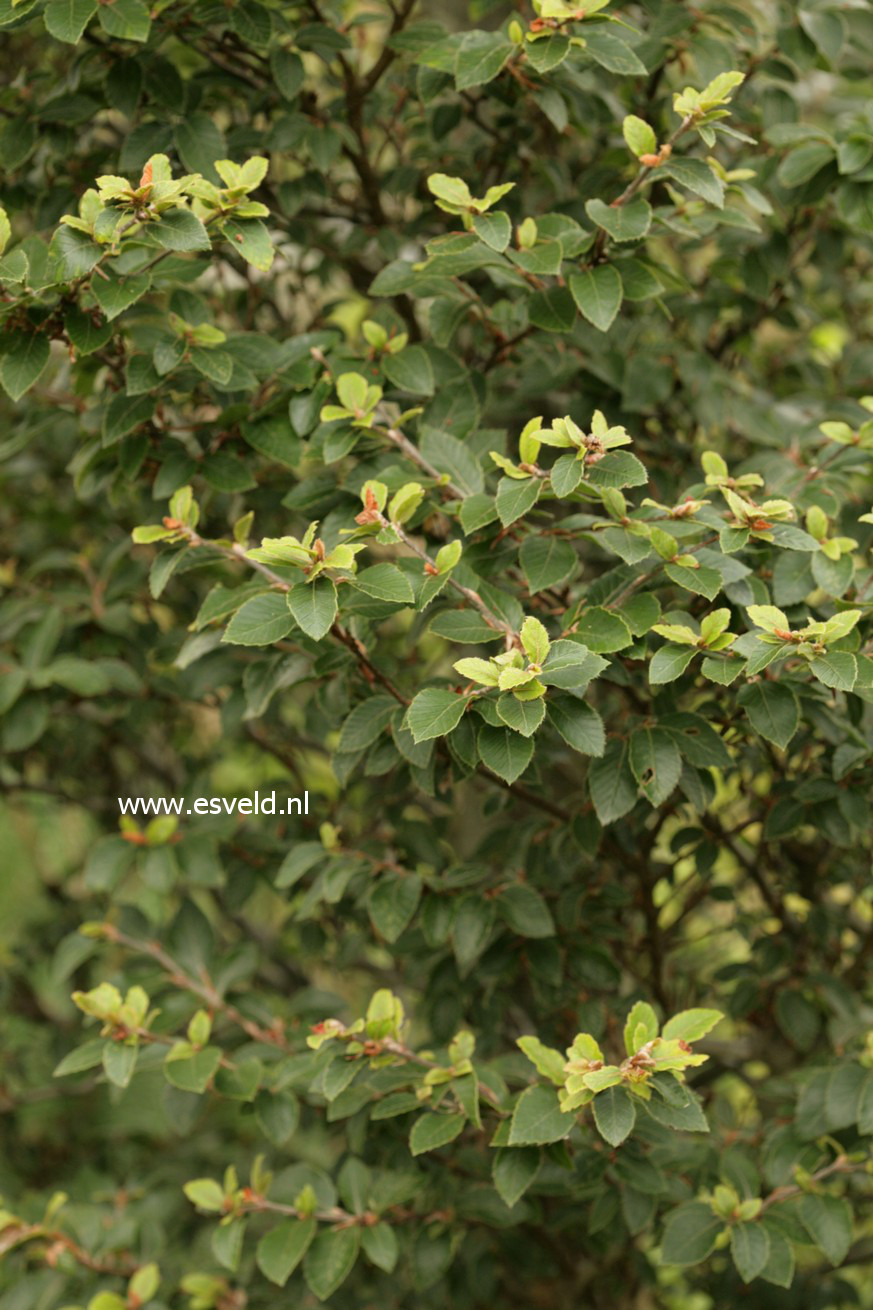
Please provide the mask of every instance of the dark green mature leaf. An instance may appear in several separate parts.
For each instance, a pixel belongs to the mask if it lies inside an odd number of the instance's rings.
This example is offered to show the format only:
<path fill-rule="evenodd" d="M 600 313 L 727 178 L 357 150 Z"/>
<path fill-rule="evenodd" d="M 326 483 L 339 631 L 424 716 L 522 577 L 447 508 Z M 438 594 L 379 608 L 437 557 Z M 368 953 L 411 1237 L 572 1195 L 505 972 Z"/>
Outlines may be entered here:
<path fill-rule="evenodd" d="M 426 1113 L 418 1118 L 413 1125 L 410 1133 L 409 1144 L 412 1155 L 418 1155 L 429 1152 L 447 1144 L 456 1138 L 464 1129 L 466 1118 L 463 1114 L 450 1114 Z"/>
<path fill-rule="evenodd" d="M 821 1194 L 809 1194 L 802 1197 L 798 1204 L 798 1210 L 801 1221 L 814 1242 L 834 1267 L 839 1266 L 845 1258 L 852 1241 L 852 1213 L 849 1203 L 843 1198 Z"/>
<path fill-rule="evenodd" d="M 167 250 L 186 252 L 210 249 L 209 234 L 201 221 L 190 210 L 178 208 L 169 210 L 162 216 L 159 222 L 151 225 L 149 230 L 160 246 Z"/>
<path fill-rule="evenodd" d="M 575 1116 L 561 1112 L 555 1090 L 541 1086 L 534 1086 L 525 1090 L 517 1101 L 513 1112 L 508 1141 L 510 1146 L 544 1145 L 562 1140 L 568 1136 L 575 1122 Z"/>
<path fill-rule="evenodd" d="M 398 702 L 391 697 L 377 694 L 363 701 L 355 707 L 344 721 L 341 729 L 338 746 L 339 751 L 349 753 L 365 749 L 378 739 L 386 730 L 392 718 L 398 710 Z"/>
<path fill-rule="evenodd" d="M 89 21 L 97 11 L 95 0 L 49 0 L 44 12 L 45 25 L 50 34 L 65 43 L 74 44 L 79 41 Z"/>
<path fill-rule="evenodd" d="M 524 480 L 502 477 L 498 485 L 496 503 L 497 512 L 502 524 L 507 527 L 529 512 L 538 499 L 541 489 L 541 482 L 536 478 L 529 478 Z"/>
<path fill-rule="evenodd" d="M 432 395 L 434 391 L 434 375 L 429 356 L 423 347 L 416 345 L 408 347 L 396 354 L 386 356 L 382 365 L 383 371 L 387 379 L 401 390 L 417 395 Z"/>
<path fill-rule="evenodd" d="M 501 695 L 497 702 L 497 714 L 508 727 L 526 737 L 530 737 L 540 725 L 545 717 L 546 707 L 544 698 L 526 701 L 520 700 L 508 692 Z"/>
<path fill-rule="evenodd" d="M 577 555 L 570 542 L 551 536 L 532 535 L 525 538 L 519 553 L 519 559 L 532 594 L 559 585 L 565 581 L 577 565 Z"/>
<path fill-rule="evenodd" d="M 698 1264 L 711 1253 L 717 1237 L 725 1225 L 715 1216 L 709 1206 L 696 1201 L 683 1204 L 669 1214 L 665 1226 L 662 1247 L 662 1257 L 666 1263 L 684 1266 Z"/>
<path fill-rule="evenodd" d="M 513 931 L 522 936 L 533 938 L 554 936 L 555 928 L 552 916 L 544 899 L 535 889 L 524 883 L 509 885 L 497 899 L 497 910 Z"/>
<path fill-rule="evenodd" d="M 770 1239 L 767 1230 L 759 1223 L 739 1223 L 731 1227 L 731 1254 L 737 1271 L 744 1282 L 749 1283 L 763 1271 L 769 1259 L 770 1253 Z"/>
<path fill-rule="evenodd" d="M 149 36 L 151 24 L 149 9 L 141 0 L 112 0 L 111 5 L 101 4 L 98 9 L 99 22 L 104 31 L 114 38 L 145 43 Z"/>
<path fill-rule="evenodd" d="M 671 794 L 678 782 L 682 769 L 682 763 L 679 750 L 671 734 L 660 728 L 640 728 L 630 736 L 629 751 L 629 763 L 642 793 L 653 806 L 661 805 Z"/>
<path fill-rule="evenodd" d="M 646 67 L 627 43 L 618 36 L 600 27 L 586 24 L 585 37 L 585 50 L 598 64 L 612 72 L 620 74 L 643 75 L 647 72 Z"/>
<path fill-rule="evenodd" d="M 604 754 L 606 744 L 604 727 L 601 717 L 594 708 L 573 696 L 558 694 L 549 698 L 548 709 L 549 719 L 565 741 L 575 750 L 584 755 L 600 757 Z"/>
<path fill-rule="evenodd" d="M 351 1272 L 357 1260 L 360 1244 L 360 1227 L 355 1227 L 325 1229 L 317 1234 L 305 1253 L 303 1265 L 303 1273 L 307 1286 L 320 1301 L 326 1301 L 342 1284 Z"/>
<path fill-rule="evenodd" d="M 0 384 L 13 401 L 19 400 L 39 378 L 49 360 L 50 351 L 48 338 L 40 333 L 17 330 L 1 338 L 4 352 L 0 361 Z"/>
<path fill-rule="evenodd" d="M 476 31 L 466 33 L 461 40 L 454 66 L 455 84 L 460 92 L 487 83 L 498 75 L 513 49 L 513 45 L 500 33 Z"/>
<path fill-rule="evenodd" d="M 114 444 L 152 419 L 156 403 L 151 395 L 131 396 L 120 392 L 110 402 L 104 415 L 102 432 L 104 445 Z"/>
<path fill-rule="evenodd" d="M 222 1058 L 222 1052 L 218 1047 L 208 1046 L 201 1050 L 180 1058 L 168 1059 L 164 1062 L 164 1070 L 167 1080 L 180 1090 L 199 1094 L 203 1093 L 218 1069 Z"/>
<path fill-rule="evenodd" d="M 638 785 L 630 766 L 627 743 L 619 740 L 609 742 L 602 757 L 594 760 L 589 771 L 589 790 L 598 818 L 602 824 L 607 825 L 622 817 L 632 809 L 638 798 Z"/>
<path fill-rule="evenodd" d="M 697 653 L 694 647 L 674 645 L 667 643 L 656 651 L 649 665 L 649 679 L 652 684 L 661 684 L 674 681 L 682 675 Z"/>
<path fill-rule="evenodd" d="M 478 236 L 491 248 L 502 253 L 508 245 L 511 233 L 511 223 L 508 215 L 502 211 L 496 211 L 473 215 L 473 227 Z"/>
<path fill-rule="evenodd" d="M 371 920 L 378 933 L 391 944 L 397 940 L 412 920 L 420 900 L 422 888 L 421 880 L 416 874 L 402 877 L 382 877 L 369 894 L 368 907 Z"/>
<path fill-rule="evenodd" d="M 535 1180 L 541 1168 L 542 1154 L 537 1147 L 520 1147 L 515 1149 L 501 1149 L 496 1152 L 493 1167 L 493 1179 L 495 1188 L 505 1204 L 511 1208 L 518 1202 Z"/>
<path fill-rule="evenodd" d="M 534 755 L 534 743 L 532 739 L 512 730 L 484 725 L 479 731 L 477 741 L 479 755 L 484 765 L 507 783 L 514 783 L 527 769 Z"/>
<path fill-rule="evenodd" d="M 786 748 L 798 729 L 800 718 L 798 703 L 792 689 L 784 684 L 763 681 L 750 684 L 740 690 L 738 699 L 745 711 L 754 730 L 781 749 Z"/>
<path fill-rule="evenodd" d="M 464 697 L 454 692 L 433 688 L 420 691 L 412 701 L 407 714 L 407 724 L 416 742 L 447 735 L 455 728 L 463 715 L 468 703 Z"/>
<path fill-rule="evenodd" d="M 256 596 L 245 602 L 233 615 L 222 637 L 222 641 L 234 644 L 260 646 L 269 645 L 287 635 L 295 624 L 284 595 L 274 592 Z"/>
<path fill-rule="evenodd" d="M 633 1129 L 636 1117 L 636 1112 L 633 1100 L 629 1092 L 623 1086 L 612 1086 L 595 1095 L 593 1106 L 594 1121 L 600 1135 L 612 1146 L 618 1146 L 627 1138 Z"/>
<path fill-rule="evenodd" d="M 269 1280 L 282 1288 L 294 1270 L 304 1257 L 316 1234 L 318 1225 L 315 1219 L 290 1219 L 279 1224 L 261 1238 L 258 1244 L 256 1255 L 258 1267 Z"/>
<path fill-rule="evenodd" d="M 104 278 L 94 278 L 91 290 L 98 304 L 106 316 L 111 321 L 142 297 L 149 290 L 150 280 L 148 274 L 137 274 L 119 277 L 111 272 Z"/>
<path fill-rule="evenodd" d="M 620 207 L 612 207 L 597 199 L 586 202 L 586 212 L 591 221 L 606 231 L 613 240 L 620 243 L 642 239 L 648 233 L 652 218 L 651 208 L 647 201 L 638 199 Z"/>
<path fill-rule="evenodd" d="M 621 277 L 612 265 L 601 265 L 569 277 L 570 290 L 578 308 L 585 318 L 601 332 L 607 332 L 614 321 L 622 302 L 623 292 Z"/>
<path fill-rule="evenodd" d="M 314 640 L 319 640 L 327 634 L 335 620 L 338 606 L 337 592 L 334 582 L 324 577 L 317 577 L 310 583 L 303 582 L 295 584 L 287 594 L 287 606 L 296 622 L 305 633 Z"/>

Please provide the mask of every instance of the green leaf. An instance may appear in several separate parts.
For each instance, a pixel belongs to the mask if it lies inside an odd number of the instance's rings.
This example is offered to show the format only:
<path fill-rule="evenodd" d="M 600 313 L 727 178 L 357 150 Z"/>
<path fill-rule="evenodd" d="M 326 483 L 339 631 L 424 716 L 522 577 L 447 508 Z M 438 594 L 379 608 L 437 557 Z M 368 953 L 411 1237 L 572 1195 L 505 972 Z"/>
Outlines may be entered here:
<path fill-rule="evenodd" d="M 343 722 L 337 749 L 343 753 L 351 753 L 362 750 L 371 745 L 386 731 L 391 720 L 398 709 L 398 702 L 391 697 L 384 695 L 372 695 L 355 707 Z"/>
<path fill-rule="evenodd" d="M 571 453 L 558 458 L 550 471 L 550 481 L 552 489 L 558 498 L 563 499 L 571 495 L 582 479 L 584 469 L 582 461 L 575 455 Z"/>
<path fill-rule="evenodd" d="M 304 68 L 302 59 L 296 52 L 277 47 L 270 52 L 270 65 L 274 81 L 283 98 L 292 102 L 297 96 L 302 86 L 304 78 Z"/>
<path fill-rule="evenodd" d="M 216 1047 L 208 1046 L 182 1058 L 166 1059 L 163 1067 L 166 1078 L 174 1086 L 184 1091 L 202 1094 L 218 1069 L 222 1058 L 222 1051 Z"/>
<path fill-rule="evenodd" d="M 601 27 L 593 28 L 586 24 L 585 35 L 585 47 L 588 54 L 599 64 L 611 72 L 624 75 L 644 75 L 647 71 L 646 67 L 627 43 L 620 38 Z"/>
<path fill-rule="evenodd" d="M 116 1086 L 124 1088 L 128 1086 L 134 1072 L 139 1051 L 137 1045 L 111 1041 L 105 1043 L 102 1054 L 102 1064 L 108 1080 Z"/>
<path fill-rule="evenodd" d="M 408 577 L 395 565 L 387 563 L 374 565 L 355 574 L 353 582 L 357 588 L 376 599 L 399 604 L 408 604 L 414 602 L 414 593 Z"/>
<path fill-rule="evenodd" d="M 480 757 L 484 765 L 507 783 L 512 784 L 525 772 L 534 755 L 534 744 L 532 739 L 521 735 L 515 731 L 485 725 L 478 731 L 477 744 Z"/>
<path fill-rule="evenodd" d="M 658 1034 L 659 1026 L 656 1014 L 648 1003 L 638 1000 L 631 1009 L 627 1017 L 623 1034 L 626 1054 L 631 1057 L 644 1045 L 652 1041 Z"/>
<path fill-rule="evenodd" d="M 120 277 L 110 272 L 106 278 L 96 277 L 92 279 L 91 291 L 103 312 L 110 321 L 139 300 L 150 288 L 150 277 L 146 274 L 136 274 Z"/>
<path fill-rule="evenodd" d="M 508 527 L 531 509 L 538 499 L 542 485 L 540 479 L 532 477 L 523 480 L 504 476 L 499 480 L 496 498 L 496 504 L 498 515 L 503 526 Z"/>
<path fill-rule="evenodd" d="M 841 1265 L 849 1250 L 852 1239 L 852 1212 L 849 1204 L 845 1199 L 823 1194 L 808 1194 L 799 1199 L 798 1210 L 800 1220 L 814 1242 L 834 1267 Z"/>
<path fill-rule="evenodd" d="M 213 1229 L 211 1237 L 211 1247 L 213 1256 L 222 1267 L 234 1272 L 238 1269 L 242 1253 L 243 1243 L 247 1221 L 245 1218 L 237 1218 L 228 1223 L 221 1223 Z"/>
<path fill-rule="evenodd" d="M 280 1147 L 284 1145 L 297 1129 L 300 1118 L 300 1106 L 296 1096 L 291 1092 L 279 1092 L 261 1091 L 255 1099 L 255 1117 L 260 1128 L 273 1146 Z"/>
<path fill-rule="evenodd" d="M 565 1057 L 561 1052 L 546 1046 L 536 1036 L 524 1036 L 517 1039 L 516 1043 L 526 1056 L 534 1065 L 538 1072 L 559 1087 L 563 1086 L 565 1079 L 564 1066 L 566 1062 Z"/>
<path fill-rule="evenodd" d="M 800 713 L 796 697 L 790 687 L 782 683 L 760 681 L 743 687 L 738 694 L 738 701 L 745 711 L 754 730 L 781 749 L 786 748 L 797 730 L 800 720 Z"/>
<path fill-rule="evenodd" d="M 575 1122 L 575 1115 L 561 1112 L 555 1089 L 541 1086 L 533 1086 L 523 1091 L 514 1108 L 509 1133 L 509 1146 L 544 1145 L 562 1140 L 568 1136 Z"/>
<path fill-rule="evenodd" d="M 102 427 L 103 445 L 108 446 L 114 444 L 152 419 L 155 407 L 154 397 L 150 395 L 139 395 L 131 396 L 120 391 L 110 402 L 104 414 Z"/>
<path fill-rule="evenodd" d="M 640 728 L 633 732 L 630 739 L 629 754 L 630 766 L 643 794 L 652 806 L 659 806 L 669 797 L 677 784 L 682 770 L 682 760 L 676 743 L 668 732 L 660 728 Z"/>
<path fill-rule="evenodd" d="M 549 698 L 548 707 L 549 719 L 564 740 L 575 750 L 584 755 L 599 757 L 603 756 L 606 744 L 604 726 L 600 716 L 594 708 L 573 696 L 559 694 Z"/>
<path fill-rule="evenodd" d="M 477 613 L 467 610 L 441 610 L 431 621 L 429 630 L 435 634 L 454 642 L 469 644 L 496 641 L 502 639 L 502 633 L 487 624 Z"/>
<path fill-rule="evenodd" d="M 658 167 L 658 176 L 670 178 L 719 209 L 724 206 L 724 185 L 711 166 L 702 160 L 686 157 L 672 157 L 669 162 Z"/>
<path fill-rule="evenodd" d="M 418 1118 L 413 1125 L 410 1133 L 409 1144 L 411 1155 L 416 1156 L 437 1149 L 454 1140 L 464 1129 L 466 1122 L 466 1115 L 460 1114 L 426 1113 Z"/>
<path fill-rule="evenodd" d="M 795 1262 L 793 1248 L 784 1235 L 773 1228 L 768 1227 L 769 1252 L 767 1261 L 759 1276 L 775 1285 L 790 1289 L 793 1281 Z"/>
<path fill-rule="evenodd" d="M 352 1227 L 329 1229 L 319 1232 L 309 1246 L 304 1257 L 303 1272 L 307 1286 L 320 1301 L 326 1301 L 342 1284 L 351 1272 L 356 1262 L 360 1245 L 360 1227 Z"/>
<path fill-rule="evenodd" d="M 588 321 L 601 332 L 607 332 L 614 321 L 622 302 L 623 292 L 621 279 L 617 270 L 612 265 L 601 265 L 570 276 L 569 281 L 570 290 L 579 310 Z"/>
<path fill-rule="evenodd" d="M 664 571 L 668 578 L 685 590 L 705 597 L 711 600 L 717 596 L 723 585 L 722 575 L 714 569 L 702 565 L 696 569 L 672 563 L 664 563 Z"/>
<path fill-rule="evenodd" d="M 497 703 L 497 714 L 508 727 L 526 737 L 531 737 L 544 719 L 546 710 L 544 697 L 524 701 L 519 699 L 510 692 L 506 692 L 499 697 Z"/>
<path fill-rule="evenodd" d="M 618 207 L 611 206 L 598 199 L 591 199 L 586 204 L 586 213 L 593 223 L 604 229 L 613 240 L 619 243 L 640 240 L 648 234 L 652 218 L 651 206 L 645 199 L 636 199 L 625 205 Z"/>
<path fill-rule="evenodd" d="M 542 938 L 555 935 L 555 928 L 553 918 L 543 897 L 532 887 L 524 883 L 516 883 L 506 888 L 497 899 L 498 912 L 514 932 L 521 936 L 531 938 Z"/>
<path fill-rule="evenodd" d="M 648 481 L 648 473 L 640 460 L 629 451 L 611 451 L 586 469 L 587 480 L 596 486 L 604 487 L 619 488 L 645 485 Z"/>
<path fill-rule="evenodd" d="M 492 1172 L 495 1189 L 502 1200 L 510 1208 L 514 1207 L 534 1181 L 541 1167 L 542 1155 L 537 1147 L 520 1147 L 513 1149 L 501 1149 L 496 1152 Z"/>
<path fill-rule="evenodd" d="M 589 771 L 588 780 L 591 797 L 600 823 L 606 826 L 627 814 L 635 805 L 639 795 L 637 782 L 630 768 L 627 743 L 619 740 L 610 741 L 603 756 L 593 761 Z"/>
<path fill-rule="evenodd" d="M 531 324 L 546 331 L 557 333 L 568 333 L 572 328 L 576 318 L 576 305 L 570 292 L 566 287 L 552 286 L 537 290 L 528 301 L 528 318 Z"/>
<path fill-rule="evenodd" d="M 266 646 L 286 636 L 294 626 L 294 620 L 289 611 L 285 596 L 276 592 L 270 592 L 252 598 L 244 603 L 232 617 L 222 637 L 223 642 L 241 645 Z"/>
<path fill-rule="evenodd" d="M 45 25 L 48 32 L 58 40 L 71 44 L 77 43 L 81 38 L 87 24 L 96 12 L 98 7 L 94 0 L 50 0 L 45 9 L 44 14 Z"/>
<path fill-rule="evenodd" d="M 286 595 L 287 606 L 296 622 L 309 637 L 316 641 L 322 639 L 328 632 L 335 621 L 338 605 L 336 586 L 331 579 L 317 576 L 311 583 L 296 583 Z"/>
<path fill-rule="evenodd" d="M 622 128 L 625 140 L 629 148 L 637 158 L 644 154 L 654 154 L 657 150 L 657 139 L 654 131 L 651 126 L 642 119 L 634 115 L 629 115 L 624 118 Z"/>
<path fill-rule="evenodd" d="M 843 691 L 851 691 L 857 682 L 858 668 L 855 656 L 847 652 L 832 651 L 814 658 L 810 662 L 810 669 L 818 681 L 830 688 Z"/>
<path fill-rule="evenodd" d="M 708 1257 L 714 1248 L 716 1239 L 724 1226 L 724 1222 L 715 1216 L 709 1206 L 700 1202 L 692 1201 L 681 1205 L 667 1216 L 661 1251 L 662 1261 L 666 1264 L 685 1266 L 698 1264 Z"/>
<path fill-rule="evenodd" d="M 89 1070 L 101 1064 L 105 1043 L 104 1039 L 98 1038 L 85 1043 L 69 1052 L 57 1065 L 53 1070 L 52 1077 L 58 1077 L 67 1076 Z"/>
<path fill-rule="evenodd" d="M 695 647 L 672 645 L 668 643 L 655 652 L 649 665 L 649 679 L 651 684 L 663 684 L 676 680 L 685 670 L 698 652 Z"/>
<path fill-rule="evenodd" d="M 174 138 L 176 149 L 187 171 L 200 173 L 215 184 L 220 184 L 220 178 L 213 161 L 223 158 L 227 152 L 224 136 L 209 114 L 199 110 L 186 115 L 175 127 Z"/>
<path fill-rule="evenodd" d="M 473 227 L 477 235 L 492 249 L 502 253 L 506 248 L 509 242 L 511 234 L 511 223 L 508 215 L 503 210 L 473 215 Z"/>
<path fill-rule="evenodd" d="M 463 35 L 455 62 L 454 70 L 456 90 L 461 91 L 490 82 L 499 74 L 515 47 L 502 33 L 478 31 L 470 31 Z"/>
<path fill-rule="evenodd" d="M 223 1209 L 225 1197 L 224 1189 L 215 1180 L 203 1178 L 190 1181 L 183 1185 L 183 1191 L 188 1200 L 200 1209 L 209 1212 L 216 1212 Z"/>
<path fill-rule="evenodd" d="M 65 330 L 78 355 L 83 356 L 103 348 L 112 336 L 112 329 L 107 322 L 99 322 L 92 316 L 75 307 L 66 314 L 64 321 Z"/>
<path fill-rule="evenodd" d="M 150 33 L 151 21 L 149 10 L 141 0 L 112 0 L 112 4 L 98 4 L 98 14 L 100 25 L 109 36 L 119 39 L 141 42 L 147 41 Z"/>
<path fill-rule="evenodd" d="M 577 566 L 577 555 L 571 543 L 555 536 L 547 536 L 533 533 L 526 537 L 519 551 L 519 561 L 526 578 L 531 594 L 559 585 L 569 577 Z"/>
<path fill-rule="evenodd" d="M 368 897 L 368 908 L 372 924 L 378 933 L 392 945 L 403 933 L 413 918 L 421 898 L 422 880 L 416 875 L 391 877 L 383 875 L 374 886 Z"/>
<path fill-rule="evenodd" d="M 768 1231 L 759 1223 L 744 1222 L 733 1225 L 731 1229 L 731 1252 L 734 1264 L 743 1281 L 748 1284 L 764 1270 L 770 1255 L 770 1241 Z"/>
<path fill-rule="evenodd" d="M 777 170 L 777 179 L 782 187 L 793 188 L 804 185 L 834 159 L 834 151 L 831 145 L 818 141 L 812 141 L 798 147 L 787 154 Z"/>
<path fill-rule="evenodd" d="M 283 1287 L 294 1270 L 304 1257 L 316 1234 L 318 1225 L 314 1218 L 304 1219 L 291 1219 L 281 1223 L 261 1238 L 256 1249 L 256 1261 L 259 1269 L 271 1282 Z"/>
<path fill-rule="evenodd" d="M 621 650 L 633 644 L 633 637 L 625 621 L 617 613 L 595 606 L 582 611 L 574 626 L 574 634 L 590 651 L 602 654 Z"/>
<path fill-rule="evenodd" d="M 724 1016 L 719 1010 L 700 1008 L 694 1008 L 679 1013 L 668 1020 L 664 1026 L 662 1035 L 665 1040 L 679 1039 L 690 1043 L 699 1040 L 715 1027 Z"/>
<path fill-rule="evenodd" d="M 418 693 L 414 698 L 407 713 L 407 725 L 415 741 L 419 742 L 447 735 L 457 726 L 465 711 L 468 702 L 465 697 L 450 691 L 434 688 L 428 688 Z"/>
<path fill-rule="evenodd" d="M 149 225 L 148 230 L 161 247 L 168 250 L 186 252 L 211 249 L 211 245 L 208 232 L 201 221 L 191 210 L 180 208 L 167 210 L 158 221 Z"/>
<path fill-rule="evenodd" d="M 4 352 L 0 360 L 0 384 L 13 401 L 18 401 L 38 379 L 49 360 L 50 350 L 48 338 L 41 333 L 15 330 L 2 337 Z"/>
<path fill-rule="evenodd" d="M 362 1229 L 361 1242 L 363 1252 L 374 1266 L 389 1274 L 395 1270 L 399 1256 L 399 1243 L 393 1228 L 388 1222 L 380 1222 Z"/>
<path fill-rule="evenodd" d="M 592 1105 L 595 1124 L 600 1135 L 613 1147 L 620 1145 L 630 1134 L 635 1124 L 636 1112 L 633 1099 L 623 1086 L 612 1086 L 596 1094 Z"/>
<path fill-rule="evenodd" d="M 388 354 L 383 357 L 382 368 L 386 378 L 402 391 L 417 395 L 433 395 L 435 388 L 433 367 L 427 351 L 420 345 L 409 346 L 395 354 Z"/>

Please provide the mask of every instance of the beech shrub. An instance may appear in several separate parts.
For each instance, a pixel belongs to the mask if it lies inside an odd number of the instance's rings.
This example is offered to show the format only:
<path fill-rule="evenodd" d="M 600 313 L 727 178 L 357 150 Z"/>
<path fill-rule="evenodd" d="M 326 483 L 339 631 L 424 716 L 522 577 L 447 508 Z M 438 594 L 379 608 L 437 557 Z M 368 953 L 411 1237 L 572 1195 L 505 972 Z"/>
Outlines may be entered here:
<path fill-rule="evenodd" d="M 1 0 L 0 517 L 0 834 L 3 844 L 0 1310 L 243 1310 L 244 1306 L 609 1308 L 872 1307 L 873 963 L 870 784 L 873 773 L 873 308 L 872 10 L 864 4 L 776 0 L 533 0 L 533 5 L 395 0 Z M 178 813 L 120 813 L 129 798 L 178 800 Z"/>

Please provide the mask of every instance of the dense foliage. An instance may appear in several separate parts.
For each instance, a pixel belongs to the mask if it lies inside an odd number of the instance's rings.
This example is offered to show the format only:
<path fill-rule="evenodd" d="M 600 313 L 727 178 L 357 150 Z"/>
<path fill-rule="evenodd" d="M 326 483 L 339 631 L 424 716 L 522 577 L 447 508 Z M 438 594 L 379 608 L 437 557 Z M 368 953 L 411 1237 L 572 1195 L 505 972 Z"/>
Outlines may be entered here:
<path fill-rule="evenodd" d="M 870 778 L 873 774 L 873 402 L 870 273 L 873 250 L 873 12 L 863 3 L 727 0 L 448 5 L 407 0 L 0 0 L 0 381 L 2 385 L 0 669 L 2 908 L 0 1310 L 372 1306 L 397 1307 L 871 1307 L 873 1056 Z M 184 798 L 179 815 L 120 816 L 119 798 Z M 276 795 L 275 814 L 236 803 Z"/>

